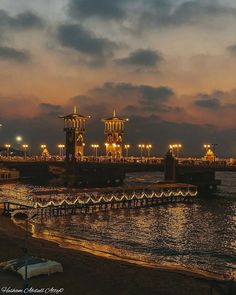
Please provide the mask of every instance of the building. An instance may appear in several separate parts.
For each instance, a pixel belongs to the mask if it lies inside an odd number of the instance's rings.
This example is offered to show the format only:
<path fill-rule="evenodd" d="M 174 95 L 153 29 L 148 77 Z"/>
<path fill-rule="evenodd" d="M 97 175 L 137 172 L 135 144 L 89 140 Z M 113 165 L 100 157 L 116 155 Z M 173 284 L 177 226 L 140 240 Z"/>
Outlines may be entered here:
<path fill-rule="evenodd" d="M 66 133 L 66 161 L 69 162 L 73 162 L 77 159 L 83 158 L 84 154 L 84 148 L 85 144 L 84 140 L 85 132 L 86 121 L 91 117 L 89 116 L 84 116 L 77 113 L 77 110 L 75 106 L 74 109 L 73 113 L 65 116 L 61 116 L 59 117 L 64 119 L 64 130 Z"/>
<path fill-rule="evenodd" d="M 116 114 L 115 109 L 112 117 L 106 119 L 102 119 L 102 123 L 103 121 L 105 125 L 104 134 L 105 132 L 105 142 L 106 156 L 112 157 L 113 158 L 118 159 L 122 157 L 123 145 L 124 126 L 128 119 L 126 118 L 117 117 Z"/>
<path fill-rule="evenodd" d="M 212 149 L 210 148 L 208 148 L 204 157 L 204 160 L 211 161 L 215 161 L 216 157 Z"/>

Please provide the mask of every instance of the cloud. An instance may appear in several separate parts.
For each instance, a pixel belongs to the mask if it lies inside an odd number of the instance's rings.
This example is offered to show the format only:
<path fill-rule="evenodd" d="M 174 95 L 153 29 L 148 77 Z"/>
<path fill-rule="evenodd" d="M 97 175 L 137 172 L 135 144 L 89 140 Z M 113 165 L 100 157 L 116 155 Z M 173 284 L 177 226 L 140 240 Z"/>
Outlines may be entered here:
<path fill-rule="evenodd" d="M 204 22 L 223 16 L 232 17 L 233 19 L 236 15 L 236 8 L 222 1 L 208 0 L 187 0 L 185 1 L 179 0 L 114 0 L 70 0 L 68 6 L 69 14 L 76 19 L 98 18 L 104 21 L 111 20 L 122 21 L 129 20 L 135 28 L 139 23 L 138 27 L 141 28 L 146 25 L 150 29 L 150 24 L 153 23 L 166 26 L 169 25 L 174 26 L 178 25 L 193 24 L 199 25 Z"/>
<path fill-rule="evenodd" d="M 111 57 L 113 55 L 113 51 L 117 46 L 116 42 L 111 41 L 106 38 L 99 38 L 92 32 L 83 28 L 80 24 L 65 24 L 59 26 L 57 34 L 57 38 L 62 46 L 72 49 L 86 56 L 88 56 L 98 60 L 103 60 L 107 57 Z"/>
<path fill-rule="evenodd" d="M 234 99 L 235 94 L 235 90 L 232 90 L 228 92 L 225 92 L 217 90 L 210 93 L 204 93 L 196 94 L 195 97 L 194 102 L 193 102 L 195 106 L 206 109 L 215 111 L 232 110 L 236 108 L 236 104 L 227 102 L 228 99 L 232 100 L 233 97 Z"/>
<path fill-rule="evenodd" d="M 40 17 L 33 13 L 29 11 L 27 11 L 23 13 L 18 14 L 13 17 L 9 15 L 6 11 L 2 10 L 0 10 L 0 28 L 3 27 L 19 30 L 20 29 L 30 29 L 40 27 L 44 26 L 43 25 L 43 21 Z"/>
<path fill-rule="evenodd" d="M 228 52 L 232 54 L 234 56 L 236 56 L 236 44 L 232 45 L 231 45 L 227 47 Z"/>
<path fill-rule="evenodd" d="M 28 52 L 27 51 L 23 51 L 8 47 L 6 47 L 2 46 L 1 48 L 0 46 L 0 59 L 2 60 L 6 60 L 15 61 L 20 63 L 24 63 L 29 61 L 30 60 L 30 56 Z"/>
<path fill-rule="evenodd" d="M 170 88 L 165 86 L 155 87 L 145 85 L 141 85 L 140 87 L 139 85 L 140 97 L 139 102 L 141 106 L 151 108 L 163 103 L 167 102 L 174 93 L 174 91 Z"/>
<path fill-rule="evenodd" d="M 68 8 L 70 15 L 78 19 L 83 18 L 97 17 L 105 19 L 120 19 L 124 18 L 126 13 L 125 12 L 123 5 L 126 1 L 122 0 L 98 0 L 100 1 L 94 0 L 70 0 L 69 3 Z"/>
<path fill-rule="evenodd" d="M 209 17 L 230 16 L 236 17 L 236 9 L 231 7 L 225 6 L 216 1 L 210 1 L 187 1 L 183 3 L 175 9 L 173 13 L 171 13 L 164 18 L 163 17 L 163 22 L 175 24 L 198 24 L 202 21 L 205 21 L 209 19 Z"/>
<path fill-rule="evenodd" d="M 185 1 L 181 3 L 177 3 L 173 1 L 164 1 L 158 0 L 156 1 L 149 1 L 143 6 L 147 8 L 140 14 L 140 22 L 144 24 L 156 23 L 160 25 L 169 25 L 173 26 L 180 25 L 190 25 L 188 24 L 197 25 L 201 24 L 204 22 L 208 22 L 212 20 L 212 18 L 218 18 L 222 16 L 225 17 L 225 16 L 235 18 L 236 14 L 236 8 L 229 6 L 224 3 L 220 3 L 220 1 L 211 0 L 205 1 L 201 0 Z"/>
<path fill-rule="evenodd" d="M 131 66 L 141 68 L 154 68 L 157 66 L 164 60 L 162 56 L 158 51 L 150 49 L 137 49 L 137 50 L 130 53 L 128 57 L 119 59 L 116 60 L 117 64 L 127 66 Z"/>
<path fill-rule="evenodd" d="M 53 104 L 49 103 L 40 103 L 39 106 L 40 111 L 41 111 L 46 114 L 53 115 L 59 115 L 60 113 L 63 109 L 64 108 L 60 105 Z"/>
<path fill-rule="evenodd" d="M 130 83 L 122 83 L 106 82 L 100 87 L 93 88 L 88 91 L 88 97 L 90 98 L 85 100 L 91 104 L 98 101 L 101 103 L 108 105 L 113 105 L 113 109 L 117 107 L 121 110 L 126 114 L 153 113 L 164 113 L 179 112 L 184 110 L 169 101 L 175 96 L 174 90 L 166 86 L 162 86 L 156 87 L 148 85 L 137 85 Z"/>
<path fill-rule="evenodd" d="M 195 101 L 194 104 L 199 107 L 211 109 L 219 109 L 221 106 L 221 101 L 220 103 L 219 99 L 215 98 L 208 98 L 204 99 L 200 99 Z"/>

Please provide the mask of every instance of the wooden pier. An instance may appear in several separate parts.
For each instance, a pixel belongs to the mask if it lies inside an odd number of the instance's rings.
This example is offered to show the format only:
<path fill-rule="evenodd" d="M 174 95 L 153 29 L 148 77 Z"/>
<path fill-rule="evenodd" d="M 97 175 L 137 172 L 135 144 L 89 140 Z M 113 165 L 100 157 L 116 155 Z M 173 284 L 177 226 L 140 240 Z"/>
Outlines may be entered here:
<path fill-rule="evenodd" d="M 149 207 L 166 204 L 181 202 L 189 203 L 194 201 L 198 193 L 196 186 L 184 184 L 159 183 L 154 185 L 122 187 L 118 188 L 89 189 L 71 190 L 63 189 L 44 191 L 32 191 L 30 196 L 26 199 L 9 198 L 5 197 L 0 201 L 3 205 L 3 214 L 9 216 L 15 212 L 32 210 L 40 216 L 54 216 L 71 215 L 81 213 L 91 213 L 101 211 L 124 209 L 129 209 L 143 207 Z"/>

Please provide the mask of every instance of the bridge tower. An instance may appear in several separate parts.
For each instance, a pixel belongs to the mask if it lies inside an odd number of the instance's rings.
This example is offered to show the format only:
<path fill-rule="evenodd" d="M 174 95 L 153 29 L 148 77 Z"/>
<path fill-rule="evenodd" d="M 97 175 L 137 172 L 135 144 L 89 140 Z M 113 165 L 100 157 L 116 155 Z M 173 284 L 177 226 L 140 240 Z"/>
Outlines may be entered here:
<path fill-rule="evenodd" d="M 85 144 L 84 141 L 85 129 L 86 121 L 91 117 L 89 116 L 84 116 L 77 113 L 77 110 L 75 106 L 74 109 L 73 113 L 65 116 L 61 116 L 59 117 L 64 119 L 64 130 L 66 133 L 66 162 L 68 163 L 72 163 L 76 161 L 76 159 L 83 157 L 84 153 L 84 148 Z"/>
<path fill-rule="evenodd" d="M 103 121 L 105 125 L 105 131 L 104 129 L 105 137 L 105 142 L 106 156 L 109 156 L 113 158 L 118 158 L 122 157 L 123 144 L 124 126 L 126 121 L 127 123 L 128 119 L 127 118 L 123 118 L 116 116 L 116 113 L 114 109 L 113 116 L 111 117 L 106 119 L 102 119 L 102 123 Z"/>

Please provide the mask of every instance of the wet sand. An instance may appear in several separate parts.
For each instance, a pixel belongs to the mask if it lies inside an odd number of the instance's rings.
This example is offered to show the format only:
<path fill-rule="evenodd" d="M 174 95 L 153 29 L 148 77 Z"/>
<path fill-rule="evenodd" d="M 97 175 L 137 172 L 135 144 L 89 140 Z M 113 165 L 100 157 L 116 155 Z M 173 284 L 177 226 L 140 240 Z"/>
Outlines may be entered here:
<path fill-rule="evenodd" d="M 63 265 L 64 272 L 47 276 L 42 276 L 30 279 L 30 286 L 36 288 L 48 288 L 53 287 L 58 289 L 64 288 L 63 294 L 67 295 L 88 294 L 115 294 L 119 295 L 126 294 L 138 294 L 179 295 L 232 294 L 236 294 L 236 286 L 235 282 L 223 281 L 199 276 L 192 273 L 183 273 L 173 270 L 157 269 L 141 266 L 127 262 L 100 257 L 81 251 L 70 249 L 61 248 L 55 243 L 31 237 L 29 237 L 29 254 L 33 256 L 41 257 L 58 261 Z M 24 247 L 24 230 L 18 227 L 7 217 L 0 216 L 0 262 L 20 257 L 22 257 L 22 247 Z M 18 275 L 11 272 L 7 272 L 0 269 L 0 287 L 8 286 L 15 288 L 22 288 L 23 284 L 22 278 Z M 0 288 L 0 295 L 2 293 Z"/>

